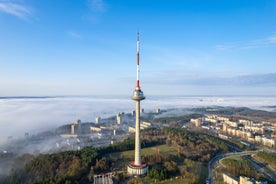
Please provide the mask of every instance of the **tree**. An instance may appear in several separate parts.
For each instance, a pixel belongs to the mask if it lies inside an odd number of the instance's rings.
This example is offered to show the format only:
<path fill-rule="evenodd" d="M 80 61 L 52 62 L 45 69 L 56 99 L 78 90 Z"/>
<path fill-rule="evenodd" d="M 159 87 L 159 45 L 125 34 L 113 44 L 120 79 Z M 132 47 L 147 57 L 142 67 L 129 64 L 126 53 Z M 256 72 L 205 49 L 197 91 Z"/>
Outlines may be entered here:
<path fill-rule="evenodd" d="M 169 173 L 174 174 L 176 173 L 178 169 L 177 164 L 176 162 L 172 161 L 168 161 L 163 164 L 165 168 Z"/>
<path fill-rule="evenodd" d="M 107 157 L 104 157 L 99 160 L 98 159 L 96 160 L 95 171 L 99 172 L 108 171 L 109 169 L 109 164 L 106 158 Z"/>
<path fill-rule="evenodd" d="M 143 184 L 142 180 L 140 179 L 142 178 L 136 177 L 138 178 L 133 178 L 128 181 L 127 184 Z"/>

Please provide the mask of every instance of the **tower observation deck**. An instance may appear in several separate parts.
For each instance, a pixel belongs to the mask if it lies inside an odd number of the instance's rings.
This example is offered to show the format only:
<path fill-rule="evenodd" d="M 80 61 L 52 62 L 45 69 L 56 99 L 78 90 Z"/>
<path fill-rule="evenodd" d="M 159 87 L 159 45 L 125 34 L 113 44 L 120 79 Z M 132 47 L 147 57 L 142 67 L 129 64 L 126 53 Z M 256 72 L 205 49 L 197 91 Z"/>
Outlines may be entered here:
<path fill-rule="evenodd" d="M 135 135 L 135 160 L 128 163 L 127 172 L 131 175 L 143 175 L 147 173 L 148 171 L 148 166 L 146 163 L 142 163 L 141 158 L 141 151 L 140 132 L 140 101 L 145 99 L 145 97 L 140 87 L 140 82 L 139 78 L 140 72 L 139 66 L 140 62 L 140 46 L 139 33 L 138 31 L 137 38 L 137 51 L 136 56 L 137 54 L 137 66 L 136 75 L 137 73 L 136 85 L 135 89 L 131 98 L 132 100 L 136 101 L 136 116 Z"/>

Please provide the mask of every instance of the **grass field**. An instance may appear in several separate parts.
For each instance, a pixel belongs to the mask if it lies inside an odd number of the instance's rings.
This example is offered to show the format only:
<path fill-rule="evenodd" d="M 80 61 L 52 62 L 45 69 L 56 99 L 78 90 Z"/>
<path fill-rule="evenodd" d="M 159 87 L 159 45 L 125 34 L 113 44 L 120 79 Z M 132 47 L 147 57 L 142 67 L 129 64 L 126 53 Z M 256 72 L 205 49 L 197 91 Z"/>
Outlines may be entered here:
<path fill-rule="evenodd" d="M 225 162 L 230 160 L 234 160 L 240 162 L 244 160 L 242 157 L 238 156 L 234 156 L 232 157 L 228 157 L 221 160 L 220 163 L 223 167 L 226 167 L 226 163 Z"/>
<path fill-rule="evenodd" d="M 204 164 L 200 163 L 198 167 L 199 167 L 199 179 L 200 183 L 205 183 L 206 178 L 208 178 L 208 166 Z"/>
<path fill-rule="evenodd" d="M 134 150 L 130 150 L 130 151 L 119 152 L 115 153 L 108 153 L 104 156 L 113 161 L 115 166 L 116 165 L 117 168 L 125 168 L 127 164 L 129 161 L 134 159 Z M 160 154 L 167 153 L 174 155 L 177 154 L 177 150 L 174 148 L 170 147 L 165 144 L 157 146 L 142 149 L 142 156 L 145 155 L 153 155 L 159 152 Z"/>
<path fill-rule="evenodd" d="M 146 148 L 142 149 L 142 155 L 153 155 L 159 152 L 160 154 L 167 153 L 173 154 L 177 153 L 176 149 L 168 146 L 165 144 L 163 145 L 162 145 Z M 132 151 L 127 151 L 121 152 L 121 155 L 127 158 L 131 158 L 134 157 L 134 150 L 130 150 Z"/>

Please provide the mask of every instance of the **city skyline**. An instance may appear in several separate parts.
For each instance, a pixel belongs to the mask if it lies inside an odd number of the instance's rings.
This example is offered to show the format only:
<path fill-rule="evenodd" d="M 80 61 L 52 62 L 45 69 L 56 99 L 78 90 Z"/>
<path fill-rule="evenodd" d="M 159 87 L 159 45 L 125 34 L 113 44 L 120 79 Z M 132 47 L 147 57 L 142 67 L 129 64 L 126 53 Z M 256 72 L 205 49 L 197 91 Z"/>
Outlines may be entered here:
<path fill-rule="evenodd" d="M 0 70 L 1 74 L 0 83 L 1 87 L 0 96 L 70 95 L 95 95 L 102 94 L 106 95 L 131 94 L 135 80 L 135 69 L 136 33 L 139 29 L 142 42 L 141 53 L 142 73 L 141 78 L 144 91 L 149 95 L 273 95 L 276 91 L 275 51 L 276 47 L 276 25 L 274 21 L 276 17 L 276 2 L 271 0 L 263 1 L 253 0 L 235 1 L 220 1 L 216 0 L 200 1 L 115 1 L 102 0 L 68 1 L 0 0 Z"/>

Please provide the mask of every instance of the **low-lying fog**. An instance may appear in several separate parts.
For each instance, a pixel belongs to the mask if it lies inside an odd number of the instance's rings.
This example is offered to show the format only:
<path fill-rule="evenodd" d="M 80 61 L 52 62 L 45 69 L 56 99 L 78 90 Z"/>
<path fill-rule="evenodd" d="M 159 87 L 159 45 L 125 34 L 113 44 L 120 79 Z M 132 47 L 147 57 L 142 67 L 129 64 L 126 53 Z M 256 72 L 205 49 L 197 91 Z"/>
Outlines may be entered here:
<path fill-rule="evenodd" d="M 56 128 L 61 125 L 72 123 L 75 119 L 79 119 L 83 122 L 94 122 L 97 116 L 104 118 L 115 115 L 122 111 L 127 113 L 135 108 L 135 103 L 127 96 L 123 97 L 62 97 L 40 98 L 0 98 L 0 144 L 7 140 L 8 136 L 13 136 L 13 138 L 23 137 L 26 131 L 31 135 L 39 132 L 45 130 Z M 272 108 L 268 108 L 263 106 L 276 106 L 276 97 L 153 97 L 147 96 L 146 100 L 142 102 L 141 107 L 147 112 L 154 111 L 158 107 L 162 109 L 177 108 L 189 108 L 207 106 L 240 106 L 260 109 L 275 110 Z"/>

